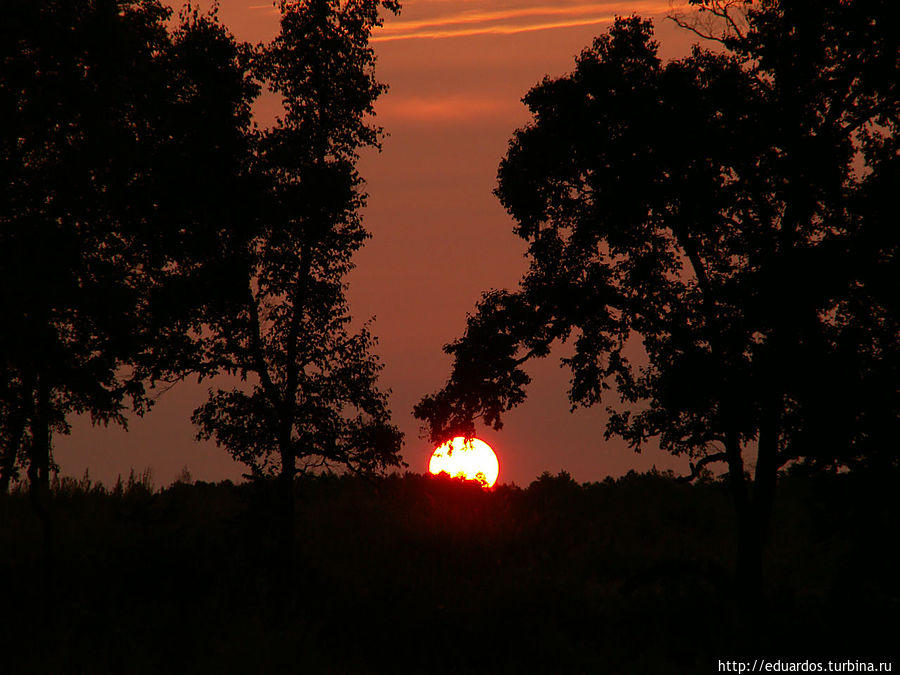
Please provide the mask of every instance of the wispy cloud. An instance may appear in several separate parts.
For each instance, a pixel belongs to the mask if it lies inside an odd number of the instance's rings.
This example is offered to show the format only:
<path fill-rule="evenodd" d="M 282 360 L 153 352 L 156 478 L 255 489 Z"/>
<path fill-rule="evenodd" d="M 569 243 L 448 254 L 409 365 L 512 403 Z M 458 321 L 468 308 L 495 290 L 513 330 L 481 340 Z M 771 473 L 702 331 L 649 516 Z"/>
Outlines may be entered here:
<path fill-rule="evenodd" d="M 505 35 L 528 32 L 606 23 L 614 20 L 614 15 L 606 15 L 576 20 L 510 25 L 498 25 L 464 28 L 453 28 L 429 30 L 421 30 L 413 32 L 393 35 L 377 35 L 372 38 L 371 42 L 383 42 L 414 39 L 441 38 L 451 38 L 494 34 Z"/>
<path fill-rule="evenodd" d="M 252 10 L 256 12 L 261 12 L 266 14 L 275 15 L 280 15 L 280 11 L 272 2 L 267 4 L 251 5 L 246 6 L 248 10 Z"/>
<path fill-rule="evenodd" d="M 667 11 L 671 5 L 652 0 L 627 4 L 615 3 L 597 3 L 566 6 L 554 5 L 511 8 L 491 11 L 472 9 L 447 15 L 413 20 L 390 21 L 372 38 L 372 42 L 435 38 L 447 38 L 494 34 L 509 34 L 589 25 L 609 22 L 618 14 L 629 14 L 636 12 L 655 14 Z"/>
<path fill-rule="evenodd" d="M 510 20 L 524 17 L 543 16 L 572 16 L 602 12 L 611 13 L 620 12 L 624 9 L 633 9 L 634 4 L 615 6 L 608 3 L 595 3 L 589 4 L 566 6 L 562 5 L 510 8 L 502 10 L 487 11 L 481 10 L 468 10 L 445 16 L 432 17 L 426 19 L 391 21 L 384 27 L 383 31 L 407 31 L 451 24 L 468 24 L 502 20 Z"/>
<path fill-rule="evenodd" d="M 496 3 L 485 0 L 422 0 L 408 3 L 406 9 L 413 14 L 432 14 L 421 18 L 389 20 L 371 38 L 371 42 L 386 42 L 403 40 L 453 38 L 482 35 L 504 35 L 609 23 L 618 15 L 640 14 L 651 15 L 664 13 L 672 9 L 673 4 L 679 4 L 679 0 L 649 0 L 593 2 L 567 5 L 563 2 L 552 5 L 528 4 L 530 0 L 514 0 L 512 6 L 496 9 Z M 279 10 L 271 3 L 244 6 L 254 14 L 279 15 Z M 446 13 L 451 6 L 457 10 Z"/>
<path fill-rule="evenodd" d="M 468 95 L 464 94 L 434 97 L 399 97 L 387 96 L 378 103 L 378 114 L 381 119 L 392 119 L 411 121 L 472 121 L 495 117 L 507 117 L 519 107 L 519 102 L 514 99 L 510 100 L 472 93 Z"/>

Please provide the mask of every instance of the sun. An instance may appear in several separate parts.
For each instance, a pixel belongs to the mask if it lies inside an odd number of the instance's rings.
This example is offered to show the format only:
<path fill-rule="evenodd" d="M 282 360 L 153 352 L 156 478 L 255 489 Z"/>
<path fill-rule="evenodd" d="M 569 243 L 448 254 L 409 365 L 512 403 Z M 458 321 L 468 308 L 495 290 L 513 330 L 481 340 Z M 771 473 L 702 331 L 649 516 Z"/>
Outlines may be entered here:
<path fill-rule="evenodd" d="M 488 444 L 476 438 L 467 439 L 461 435 L 437 447 L 432 454 L 429 464 L 429 471 L 433 474 L 438 474 L 444 472 L 454 477 L 461 477 L 468 480 L 474 480 L 480 483 L 485 487 L 490 487 L 494 485 L 499 474 L 499 463 L 496 455 Z"/>

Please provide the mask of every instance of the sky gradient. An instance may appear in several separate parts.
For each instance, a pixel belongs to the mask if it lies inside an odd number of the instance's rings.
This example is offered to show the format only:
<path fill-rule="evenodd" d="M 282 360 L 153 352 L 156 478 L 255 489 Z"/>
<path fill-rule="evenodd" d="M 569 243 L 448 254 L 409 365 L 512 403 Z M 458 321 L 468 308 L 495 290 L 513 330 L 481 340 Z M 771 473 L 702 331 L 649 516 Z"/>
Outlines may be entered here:
<path fill-rule="evenodd" d="M 374 35 L 378 77 L 391 88 L 377 104 L 377 121 L 387 133 L 382 153 L 365 152 L 359 167 L 370 192 L 364 222 L 373 236 L 356 258 L 357 267 L 349 277 L 351 310 L 357 322 L 375 317 L 374 331 L 380 341 L 377 351 L 385 364 L 380 384 L 391 389 L 393 419 L 407 436 L 403 455 L 411 471 L 425 472 L 432 448 L 422 437 L 411 408 L 424 395 L 440 389 L 449 374 L 450 361 L 440 347 L 459 336 L 482 291 L 492 288 L 514 288 L 526 267 L 524 242 L 513 235 L 511 220 L 493 195 L 497 168 L 513 131 L 529 121 L 521 97 L 545 76 L 561 76 L 572 69 L 574 57 L 618 15 L 638 14 L 654 19 L 664 59 L 686 55 L 695 37 L 665 19 L 671 4 L 656 2 L 547 2 L 466 0 L 411 0 Z M 566 395 L 569 374 L 559 366 L 561 352 L 531 367 L 532 382 L 527 402 L 507 415 L 503 430 L 478 433 L 500 456 L 500 482 L 526 485 L 541 472 L 567 470 L 580 482 L 656 467 L 685 471 L 688 464 L 650 447 L 638 456 L 619 440 L 604 441 L 605 414 L 600 407 L 570 413 Z M 75 419 L 71 436 L 55 438 L 55 456 L 63 475 L 81 475 L 85 470 L 104 483 L 115 482 L 116 475 L 151 468 L 157 486 L 169 485 L 184 466 L 201 480 L 239 479 L 245 469 L 212 443 L 195 441 L 189 414 L 204 400 L 207 386 L 192 380 L 166 390 L 147 417 L 131 420 L 129 432 L 116 428 L 92 428 L 88 419 Z M 255 42 L 270 39 L 277 31 L 277 11 L 258 0 L 221 0 L 220 18 L 239 39 Z M 255 108 L 261 124 L 272 118 L 278 105 L 270 96 Z"/>

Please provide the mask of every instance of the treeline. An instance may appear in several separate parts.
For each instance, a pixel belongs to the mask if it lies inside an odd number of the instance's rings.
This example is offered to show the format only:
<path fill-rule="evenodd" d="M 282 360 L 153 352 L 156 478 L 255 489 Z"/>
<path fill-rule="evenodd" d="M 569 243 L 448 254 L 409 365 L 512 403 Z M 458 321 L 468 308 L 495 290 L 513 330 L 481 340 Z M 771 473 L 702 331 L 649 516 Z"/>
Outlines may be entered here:
<path fill-rule="evenodd" d="M 646 672 L 701 672 L 715 667 L 717 659 L 755 654 L 825 658 L 882 658 L 896 624 L 889 614 L 900 598 L 897 553 L 887 544 L 898 525 L 897 476 L 858 474 L 783 478 L 775 520 L 767 602 L 764 620 L 752 624 L 741 617 L 730 600 L 735 539 L 727 487 L 714 480 L 691 485 L 655 471 L 581 485 L 565 474 L 541 476 L 526 488 L 504 485 L 488 491 L 462 481 L 411 474 L 369 479 L 352 475 L 307 477 L 297 481 L 294 586 L 286 595 L 279 581 L 279 552 L 271 507 L 279 498 L 272 482 L 176 484 L 154 493 L 137 477 L 122 491 L 62 480 L 51 501 L 59 526 L 58 563 L 48 586 L 39 583 L 40 544 L 25 495 L 5 498 L 0 531 L 4 578 L 17 580 L 6 589 L 7 627 L 0 639 L 8 672 L 268 672 L 285 666 L 310 672 Z"/>

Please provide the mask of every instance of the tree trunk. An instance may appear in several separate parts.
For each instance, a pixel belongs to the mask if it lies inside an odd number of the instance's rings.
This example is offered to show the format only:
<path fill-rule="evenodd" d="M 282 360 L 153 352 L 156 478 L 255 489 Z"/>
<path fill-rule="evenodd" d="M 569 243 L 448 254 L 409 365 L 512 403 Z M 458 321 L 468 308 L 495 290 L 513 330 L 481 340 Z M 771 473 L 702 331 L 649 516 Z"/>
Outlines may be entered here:
<path fill-rule="evenodd" d="M 728 461 L 728 478 L 737 524 L 737 544 L 735 568 L 735 598 L 737 606 L 744 608 L 755 605 L 761 591 L 762 551 L 759 545 L 758 531 L 753 504 L 749 499 L 739 438 L 735 433 L 728 435 L 725 444 Z"/>
<path fill-rule="evenodd" d="M 750 517 L 746 534 L 747 543 L 746 558 L 744 562 L 745 581 L 748 591 L 758 600 L 762 598 L 763 584 L 763 563 L 774 504 L 777 479 L 779 429 L 781 394 L 772 397 L 763 407 L 759 436 L 758 450 Z"/>
<path fill-rule="evenodd" d="M 763 563 L 765 543 L 764 533 L 759 520 L 757 510 L 753 504 L 749 504 L 744 513 L 738 515 L 738 539 L 736 569 L 736 580 L 738 600 L 743 609 L 748 610 L 755 613 L 761 603 L 763 587 Z"/>
<path fill-rule="evenodd" d="M 764 560 L 774 502 L 777 479 L 780 406 L 780 396 L 774 396 L 764 407 L 760 428 L 757 462 L 753 486 L 752 499 L 748 499 L 746 481 L 743 477 L 743 464 L 740 464 L 741 476 L 740 481 L 735 480 L 734 475 L 737 465 L 733 469 L 730 462 L 729 473 L 735 504 L 738 531 L 736 573 L 736 590 L 740 606 L 752 616 L 757 615 L 762 607 L 764 575 Z M 729 449 L 729 457 L 735 451 Z"/>
<path fill-rule="evenodd" d="M 43 541 L 43 555 L 45 564 L 49 566 L 52 560 L 52 525 L 49 507 L 50 487 L 50 452 L 51 442 L 50 419 L 50 390 L 44 378 L 39 376 L 36 383 L 36 404 L 30 421 L 31 441 L 28 462 L 29 494 L 32 507 L 41 524 Z"/>
<path fill-rule="evenodd" d="M 4 447 L 0 456 L 0 495 L 8 494 L 12 476 L 15 470 L 17 457 L 24 433 L 26 422 L 24 413 L 21 409 L 13 414 L 9 429 L 9 434 Z"/>
<path fill-rule="evenodd" d="M 292 573 L 294 554 L 294 541 L 295 537 L 294 526 L 294 480 L 296 471 L 294 454 L 291 442 L 289 426 L 287 433 L 282 433 L 279 443 L 282 465 L 278 483 L 278 537 L 279 573 L 281 578 L 279 583 L 281 599 L 285 600 L 291 595 L 292 585 Z"/>

